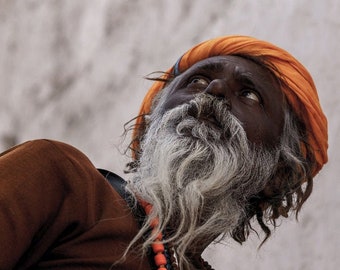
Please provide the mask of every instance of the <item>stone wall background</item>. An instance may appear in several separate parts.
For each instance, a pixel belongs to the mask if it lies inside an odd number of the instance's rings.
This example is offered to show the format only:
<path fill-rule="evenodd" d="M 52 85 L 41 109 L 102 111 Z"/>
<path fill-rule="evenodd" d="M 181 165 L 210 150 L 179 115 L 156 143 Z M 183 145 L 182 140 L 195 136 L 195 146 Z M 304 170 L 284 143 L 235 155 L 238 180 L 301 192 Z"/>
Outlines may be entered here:
<path fill-rule="evenodd" d="M 174 0 L 170 1 L 152 0 L 96 0 L 71 1 L 61 0 L 0 0 L 0 151 L 23 141 L 39 138 L 50 138 L 70 143 L 86 153 L 97 167 L 104 167 L 121 174 L 128 158 L 121 156 L 127 141 L 122 143 L 123 124 L 135 116 L 142 98 L 151 84 L 142 77 L 154 71 L 165 70 L 172 65 L 183 52 L 198 42 L 221 35 L 236 34 L 250 35 L 267 40 L 286 49 L 299 59 L 309 70 L 314 78 L 319 92 L 321 103 L 329 120 L 329 163 L 317 177 L 313 193 L 303 210 L 297 224 L 293 217 L 284 220 L 271 238 L 261 249 L 256 250 L 261 242 L 254 233 L 249 241 L 241 247 L 231 241 L 223 245 L 211 246 L 204 256 L 218 269 L 267 269 L 336 270 L 340 262 L 338 249 L 340 245 L 339 223 L 340 219 L 340 184 L 336 182 L 339 175 L 339 144 L 340 124 L 339 120 L 340 50 L 340 3 L 336 0 L 245 0 L 235 1 Z"/>

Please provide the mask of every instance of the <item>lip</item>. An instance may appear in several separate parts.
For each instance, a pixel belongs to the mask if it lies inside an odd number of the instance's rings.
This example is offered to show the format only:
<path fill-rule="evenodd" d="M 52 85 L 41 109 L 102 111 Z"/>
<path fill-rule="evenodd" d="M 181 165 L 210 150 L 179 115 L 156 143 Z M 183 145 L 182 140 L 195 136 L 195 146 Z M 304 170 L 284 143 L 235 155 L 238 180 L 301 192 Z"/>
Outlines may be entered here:
<path fill-rule="evenodd" d="M 190 116 L 205 124 L 206 124 L 210 127 L 215 129 L 222 130 L 223 128 L 223 127 L 220 121 L 219 122 L 212 111 L 207 111 L 207 108 L 204 109 L 206 110 L 199 111 L 196 107 L 192 106 L 193 107 L 190 107 L 187 113 Z"/>
<path fill-rule="evenodd" d="M 201 115 L 199 118 L 200 121 L 206 123 L 210 126 L 214 128 L 219 129 L 219 130 L 223 128 L 222 127 L 219 121 L 212 115 L 207 116 Z"/>

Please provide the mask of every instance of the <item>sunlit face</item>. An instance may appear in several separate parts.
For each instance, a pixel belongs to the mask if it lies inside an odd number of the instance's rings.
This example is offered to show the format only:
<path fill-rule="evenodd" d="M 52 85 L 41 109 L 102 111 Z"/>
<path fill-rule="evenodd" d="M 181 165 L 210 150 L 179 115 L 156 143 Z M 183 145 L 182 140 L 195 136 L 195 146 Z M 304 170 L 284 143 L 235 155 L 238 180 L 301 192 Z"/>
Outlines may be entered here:
<path fill-rule="evenodd" d="M 180 105 L 189 102 L 197 93 L 205 93 L 228 101 L 231 113 L 238 118 L 246 132 L 248 140 L 256 144 L 261 144 L 271 146 L 275 146 L 278 142 L 282 132 L 283 120 L 283 94 L 276 79 L 267 69 L 250 60 L 237 56 L 216 56 L 201 61 L 192 66 L 176 78 L 165 91 L 169 91 L 167 98 L 163 106 L 163 110 L 167 111 Z M 209 115 L 201 119 L 212 126 L 216 120 L 213 116 Z"/>

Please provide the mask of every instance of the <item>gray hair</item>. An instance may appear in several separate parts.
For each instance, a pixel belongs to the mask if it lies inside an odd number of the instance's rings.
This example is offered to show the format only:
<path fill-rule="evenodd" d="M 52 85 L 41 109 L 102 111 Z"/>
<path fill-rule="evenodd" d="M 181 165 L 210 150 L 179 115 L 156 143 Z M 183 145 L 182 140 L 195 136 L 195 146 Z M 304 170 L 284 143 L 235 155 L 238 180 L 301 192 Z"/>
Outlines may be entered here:
<path fill-rule="evenodd" d="M 166 96 L 161 98 L 150 118 L 150 125 L 141 145 L 142 152 L 137 172 L 128 182 L 128 189 L 131 193 L 153 205 L 153 211 L 136 237 L 133 244 L 148 231 L 151 220 L 157 216 L 160 222 L 157 229 L 165 234 L 164 243 L 171 243 L 175 248 L 182 268 L 189 267 L 187 255 L 188 251 L 194 250 L 196 245 L 206 245 L 215 240 L 219 235 L 221 240 L 237 229 L 240 224 L 248 216 L 246 211 L 250 199 L 263 190 L 275 173 L 281 152 L 288 149 L 289 145 L 269 150 L 259 145 L 255 146 L 249 142 L 240 122 L 230 113 L 227 102 L 205 94 L 201 94 L 188 103 L 177 107 L 163 114 L 161 105 Z M 199 120 L 199 115 L 209 113 L 213 114 L 221 125 L 221 130 L 212 128 Z M 150 234 L 143 243 L 144 251 L 148 248 L 156 236 Z M 172 230 L 168 228 L 177 228 Z"/>

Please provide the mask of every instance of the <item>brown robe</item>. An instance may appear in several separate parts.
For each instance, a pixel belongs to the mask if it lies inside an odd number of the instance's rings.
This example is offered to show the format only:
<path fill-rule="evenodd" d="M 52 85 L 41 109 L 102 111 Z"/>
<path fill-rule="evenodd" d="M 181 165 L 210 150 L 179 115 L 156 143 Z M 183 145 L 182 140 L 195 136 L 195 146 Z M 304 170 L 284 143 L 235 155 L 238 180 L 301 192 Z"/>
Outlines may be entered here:
<path fill-rule="evenodd" d="M 71 146 L 59 142 L 48 140 L 35 140 L 15 147 L 5 152 L 0 155 L 0 269 L 110 269 L 113 263 L 119 260 L 126 246 L 138 231 L 138 224 L 127 204 L 96 169 L 84 154 Z M 137 251 L 128 255 L 127 260 L 112 267 L 119 270 L 130 269 L 150 269 L 147 257 L 141 258 Z"/>

